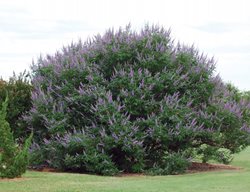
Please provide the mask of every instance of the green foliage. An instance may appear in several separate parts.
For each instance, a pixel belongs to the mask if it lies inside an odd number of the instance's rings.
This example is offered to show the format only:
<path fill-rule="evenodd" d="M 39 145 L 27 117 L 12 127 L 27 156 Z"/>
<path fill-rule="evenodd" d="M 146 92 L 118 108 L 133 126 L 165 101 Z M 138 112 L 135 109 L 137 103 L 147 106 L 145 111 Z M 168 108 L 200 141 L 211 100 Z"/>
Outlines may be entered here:
<path fill-rule="evenodd" d="M 241 91 L 241 96 L 242 98 L 247 100 L 250 101 L 250 91 L 243 91 L 242 93 Z"/>
<path fill-rule="evenodd" d="M 6 100 L 2 103 L 2 107 L 0 113 L 0 166 L 0 177 L 6 178 L 10 178 L 19 177 L 25 172 L 28 165 L 28 155 L 29 151 L 28 151 L 31 144 L 32 137 L 32 133 L 28 139 L 26 139 L 22 149 L 19 145 L 14 142 L 13 134 L 12 133 L 10 129 L 9 123 L 6 120 L 7 110 L 8 98 L 6 98 Z"/>
<path fill-rule="evenodd" d="M 24 116 L 28 110 L 30 110 L 32 104 L 31 101 L 31 96 L 32 86 L 30 83 L 29 79 L 29 75 L 24 71 L 25 72 L 21 73 L 17 76 L 15 74 L 6 81 L 0 80 L 0 103 L 4 102 L 4 101 L 6 97 L 6 93 L 8 93 L 9 100 L 8 103 L 6 119 L 9 123 L 12 131 L 14 135 L 14 138 L 18 138 L 19 139 L 28 136 L 30 131 L 27 129 L 27 125 L 26 123 L 22 118 L 23 114 Z"/>
<path fill-rule="evenodd" d="M 147 171 L 148 174 L 153 175 L 160 175 L 179 174 L 184 173 L 190 164 L 186 157 L 183 156 L 183 154 L 175 153 L 166 153 L 162 159 L 163 159 L 161 163 L 162 164 L 157 164 L 153 165 L 153 167 L 148 170 Z"/>
<path fill-rule="evenodd" d="M 227 164 L 229 164 L 233 159 L 233 153 L 229 149 L 223 148 L 213 147 L 209 145 L 205 144 L 204 144 L 200 146 L 196 151 L 197 156 L 201 159 L 203 163 L 207 163 L 210 160 L 215 160 L 220 163 Z"/>
<path fill-rule="evenodd" d="M 221 163 L 226 164 L 227 164 L 231 163 L 234 157 L 233 156 L 231 151 L 227 149 L 223 148 L 221 148 L 217 150 L 215 154 L 215 158 L 214 159 Z"/>
<path fill-rule="evenodd" d="M 199 155 L 201 155 L 201 159 L 203 163 L 207 163 L 209 160 L 213 159 L 215 154 L 216 150 L 215 148 L 211 146 L 206 144 L 203 144 L 198 148 L 197 153 Z"/>

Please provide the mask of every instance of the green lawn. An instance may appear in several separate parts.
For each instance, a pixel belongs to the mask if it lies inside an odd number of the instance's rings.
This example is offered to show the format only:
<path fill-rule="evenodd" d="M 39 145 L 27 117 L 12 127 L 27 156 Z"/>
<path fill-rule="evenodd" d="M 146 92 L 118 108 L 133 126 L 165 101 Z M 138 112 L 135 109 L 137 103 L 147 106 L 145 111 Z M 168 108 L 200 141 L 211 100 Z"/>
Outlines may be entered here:
<path fill-rule="evenodd" d="M 6 181 L 8 180 L 0 180 L 0 192 L 103 192 L 177 192 L 250 192 L 250 147 L 236 156 L 232 164 L 243 167 L 243 170 L 200 173 L 171 176 L 155 176 L 111 177 L 97 176 L 81 174 L 57 173 L 45 173 L 29 171 L 21 179 Z"/>

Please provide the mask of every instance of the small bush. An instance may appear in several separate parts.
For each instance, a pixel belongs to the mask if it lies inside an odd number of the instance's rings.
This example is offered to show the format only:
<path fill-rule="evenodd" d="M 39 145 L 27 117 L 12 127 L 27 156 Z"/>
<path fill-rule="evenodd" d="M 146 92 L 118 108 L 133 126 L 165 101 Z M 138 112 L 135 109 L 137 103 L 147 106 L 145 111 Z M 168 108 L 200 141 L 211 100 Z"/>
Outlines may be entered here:
<path fill-rule="evenodd" d="M 215 156 L 217 149 L 211 146 L 206 144 L 202 144 L 197 150 L 197 155 L 199 156 L 203 163 L 207 163 L 210 159 L 211 160 L 215 158 Z"/>
<path fill-rule="evenodd" d="M 220 163 L 227 164 L 228 164 L 233 160 L 233 156 L 232 152 L 228 149 L 224 148 L 219 148 L 210 146 L 206 144 L 202 144 L 196 151 L 196 156 L 197 154 L 199 159 L 200 158 L 201 159 L 203 163 L 207 163 L 210 160 L 215 160 Z"/>
<path fill-rule="evenodd" d="M 185 172 L 190 164 L 190 163 L 187 159 L 187 158 L 182 155 L 178 153 L 172 153 L 170 154 L 166 153 L 163 158 L 163 163 L 162 161 L 160 165 L 157 164 L 153 165 L 153 167 L 146 171 L 148 174 L 153 175 L 167 175 L 172 174 L 172 175 L 176 174 L 180 174 Z"/>
<path fill-rule="evenodd" d="M 2 108 L 0 112 L 0 142 L 1 140 L 0 147 L 0 177 L 6 178 L 10 178 L 19 177 L 25 172 L 28 165 L 28 150 L 30 146 L 32 137 L 32 135 L 26 140 L 22 148 L 14 142 L 13 134 L 11 132 L 9 124 L 5 119 L 6 119 L 7 109 L 7 105 L 8 99 L 6 99 L 2 104 Z"/>
<path fill-rule="evenodd" d="M 215 154 L 215 158 L 214 159 L 221 163 L 226 164 L 228 164 L 232 162 L 233 158 L 232 152 L 230 150 L 223 148 L 221 148 L 217 150 Z"/>

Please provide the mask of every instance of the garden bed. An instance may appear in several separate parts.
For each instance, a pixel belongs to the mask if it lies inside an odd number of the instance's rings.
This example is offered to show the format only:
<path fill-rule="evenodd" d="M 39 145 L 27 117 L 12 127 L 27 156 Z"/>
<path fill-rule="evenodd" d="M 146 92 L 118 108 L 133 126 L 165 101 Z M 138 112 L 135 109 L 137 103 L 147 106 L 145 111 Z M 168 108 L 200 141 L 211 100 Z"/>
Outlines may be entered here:
<path fill-rule="evenodd" d="M 234 166 L 231 165 L 219 164 L 201 163 L 199 162 L 192 162 L 190 166 L 187 171 L 187 173 L 192 173 L 203 172 L 214 171 L 231 170 L 240 170 L 243 168 Z M 30 170 L 42 172 L 63 172 L 58 170 L 51 168 L 44 166 L 40 166 L 42 167 L 30 168 Z M 124 173 L 117 175 L 120 176 L 125 177 L 136 176 L 143 176 L 146 174 L 142 173 Z"/>
<path fill-rule="evenodd" d="M 188 173 L 198 172 L 211 171 L 228 170 L 239 170 L 243 168 L 232 166 L 233 165 L 217 164 L 202 163 L 198 162 L 192 162 L 192 163 L 188 170 Z"/>

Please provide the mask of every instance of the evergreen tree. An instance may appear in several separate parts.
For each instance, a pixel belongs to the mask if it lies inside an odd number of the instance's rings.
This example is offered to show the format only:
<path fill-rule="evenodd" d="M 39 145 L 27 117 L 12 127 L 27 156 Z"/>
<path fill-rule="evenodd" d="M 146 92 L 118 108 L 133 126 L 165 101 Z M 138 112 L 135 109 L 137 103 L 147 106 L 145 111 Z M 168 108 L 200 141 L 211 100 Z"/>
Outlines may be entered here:
<path fill-rule="evenodd" d="M 22 149 L 21 148 L 14 140 L 13 134 L 11 131 L 9 123 L 6 120 L 6 113 L 8 102 L 8 96 L 2 104 L 2 108 L 0 111 L 0 177 L 5 178 L 12 178 L 19 177 L 24 173 L 25 173 L 28 163 L 28 150 L 31 143 L 32 137 L 32 133 L 29 137 L 25 142 Z"/>

